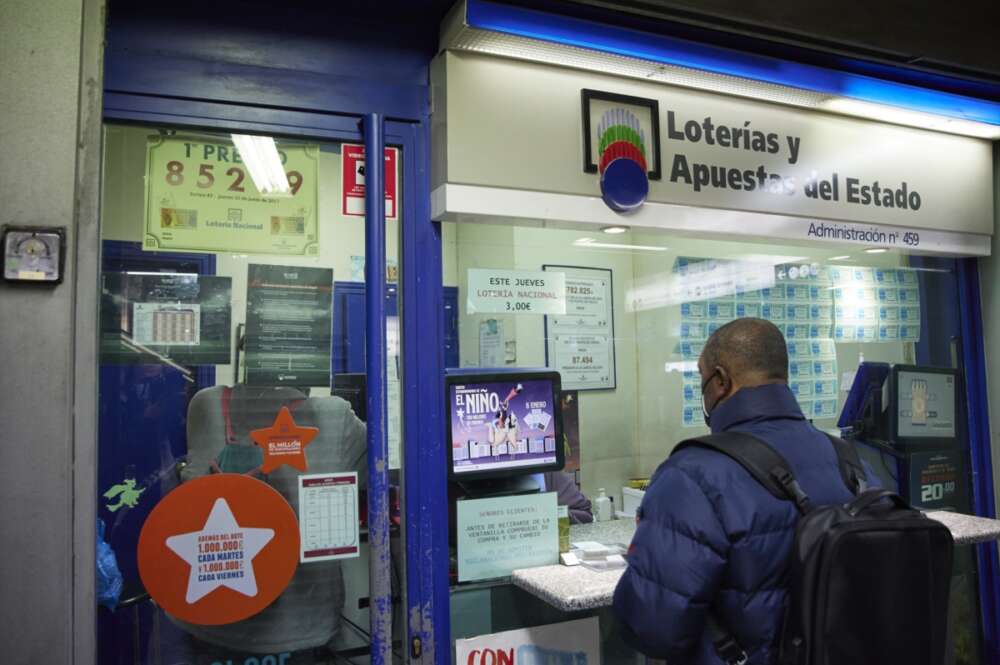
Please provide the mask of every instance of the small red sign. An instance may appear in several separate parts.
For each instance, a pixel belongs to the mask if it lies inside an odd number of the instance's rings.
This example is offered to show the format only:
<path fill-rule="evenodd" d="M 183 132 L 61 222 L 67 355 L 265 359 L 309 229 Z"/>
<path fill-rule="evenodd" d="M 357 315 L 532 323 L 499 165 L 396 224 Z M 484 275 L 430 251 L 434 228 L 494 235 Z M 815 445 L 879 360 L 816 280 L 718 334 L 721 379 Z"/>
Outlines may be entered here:
<path fill-rule="evenodd" d="M 319 428 L 297 426 L 288 408 L 283 406 L 271 427 L 251 431 L 250 436 L 254 443 L 263 450 L 263 461 L 260 472 L 267 474 L 284 465 L 288 465 L 303 472 L 308 470 L 305 448 L 319 433 Z"/>
<path fill-rule="evenodd" d="M 346 216 L 364 216 L 365 212 L 366 171 L 365 150 L 363 145 L 346 144 L 342 145 L 342 213 Z M 384 160 L 385 196 L 385 215 L 387 219 L 397 219 L 398 187 L 398 176 L 397 165 L 399 152 L 397 148 L 385 148 Z"/>

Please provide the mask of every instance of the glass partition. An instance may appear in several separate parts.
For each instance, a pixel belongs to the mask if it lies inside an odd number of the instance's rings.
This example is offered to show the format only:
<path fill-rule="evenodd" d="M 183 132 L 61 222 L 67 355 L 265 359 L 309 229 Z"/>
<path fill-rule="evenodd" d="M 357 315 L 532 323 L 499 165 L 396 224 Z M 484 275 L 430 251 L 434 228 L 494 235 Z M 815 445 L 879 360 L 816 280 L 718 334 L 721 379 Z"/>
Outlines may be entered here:
<path fill-rule="evenodd" d="M 107 593 L 98 619 L 100 663 L 262 664 L 364 662 L 369 656 L 366 435 L 364 154 L 361 144 L 239 134 L 205 133 L 181 128 L 109 125 L 105 132 L 102 243 L 98 524 L 107 568 L 97 582 Z M 387 199 L 388 427 L 393 485 L 399 487 L 399 431 L 397 265 L 401 149 L 390 148 L 385 159 L 393 197 Z M 399 594 L 402 556 L 398 546 L 399 500 L 393 501 L 393 590 Z"/>
<path fill-rule="evenodd" d="M 781 329 L 789 349 L 789 383 L 805 416 L 821 429 L 839 434 L 838 421 L 860 361 L 952 368 L 957 333 L 957 284 L 952 261 L 908 256 L 895 251 L 713 239 L 623 228 L 550 228 L 498 220 L 444 225 L 444 285 L 459 288 L 458 333 L 461 371 L 523 371 L 540 367 L 558 371 L 565 466 L 561 472 L 532 468 L 542 492 L 557 492 L 559 504 L 569 504 L 569 521 L 609 520 L 570 526 L 569 541 L 595 541 L 610 547 L 627 546 L 646 482 L 678 441 L 708 432 L 703 420 L 697 360 L 708 336 L 726 322 L 742 317 L 767 318 Z M 513 558 L 507 570 L 490 575 L 470 573 L 471 550 L 500 551 L 486 539 L 468 539 L 469 529 L 482 529 L 461 505 L 476 493 L 460 484 L 452 489 L 453 545 L 452 626 L 454 639 L 596 615 L 605 662 L 625 662 L 639 658 L 624 642 L 607 605 L 611 600 L 581 601 L 588 589 L 563 566 L 538 575 L 537 586 L 520 573 L 538 562 Z M 967 441 L 959 425 L 947 465 L 951 480 L 946 496 L 907 486 L 908 464 L 884 447 L 862 445 L 862 455 L 886 486 L 925 496 L 910 500 L 927 508 L 971 511 Z M 951 619 L 957 662 L 979 663 L 978 608 L 973 550 L 965 547 L 957 556 Z M 518 455 L 486 445 L 476 432 L 450 440 L 456 456 Z M 504 430 L 530 442 L 532 434 L 522 421 Z M 559 606 L 559 595 L 575 596 L 574 610 Z M 552 308 L 546 290 L 563 300 Z M 505 426 L 490 413 L 493 428 Z"/>

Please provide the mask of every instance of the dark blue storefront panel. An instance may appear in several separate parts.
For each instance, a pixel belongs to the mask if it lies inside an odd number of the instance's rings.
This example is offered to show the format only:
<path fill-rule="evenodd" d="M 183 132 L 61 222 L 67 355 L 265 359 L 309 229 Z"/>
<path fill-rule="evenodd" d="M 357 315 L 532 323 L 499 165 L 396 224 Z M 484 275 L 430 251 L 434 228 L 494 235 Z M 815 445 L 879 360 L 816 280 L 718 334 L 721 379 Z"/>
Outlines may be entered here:
<path fill-rule="evenodd" d="M 187 101 L 215 101 L 231 104 L 360 116 L 369 112 L 379 112 L 391 119 L 422 120 L 428 113 L 427 64 L 436 47 L 438 17 L 431 3 L 416 2 L 315 4 L 305 3 L 196 3 L 183 0 L 152 12 L 145 3 L 114 2 L 108 29 L 104 81 L 105 91 L 175 98 L 184 109 Z"/>

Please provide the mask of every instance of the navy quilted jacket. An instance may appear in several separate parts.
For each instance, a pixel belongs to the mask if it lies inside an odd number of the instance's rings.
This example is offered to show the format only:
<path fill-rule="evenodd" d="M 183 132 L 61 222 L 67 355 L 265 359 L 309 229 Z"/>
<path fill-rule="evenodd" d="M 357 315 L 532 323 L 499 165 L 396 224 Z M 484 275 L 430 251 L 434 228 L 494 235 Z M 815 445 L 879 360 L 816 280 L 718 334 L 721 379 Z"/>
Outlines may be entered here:
<path fill-rule="evenodd" d="M 738 464 L 722 454 L 705 449 L 687 448 L 672 456 L 656 470 L 640 507 L 641 518 L 628 555 L 629 566 L 614 593 L 614 610 L 632 644 L 649 656 L 666 659 L 669 665 L 720 663 L 705 631 L 706 611 L 713 606 L 717 616 L 748 652 L 750 664 L 773 664 L 787 590 L 786 562 L 790 555 L 798 514 L 793 504 L 773 497 Z M 836 455 L 829 439 L 807 422 L 787 385 L 779 384 L 741 389 L 714 410 L 711 421 L 712 431 L 745 431 L 767 442 L 788 460 L 800 484 L 815 504 L 847 502 L 851 496 L 839 473 Z"/>

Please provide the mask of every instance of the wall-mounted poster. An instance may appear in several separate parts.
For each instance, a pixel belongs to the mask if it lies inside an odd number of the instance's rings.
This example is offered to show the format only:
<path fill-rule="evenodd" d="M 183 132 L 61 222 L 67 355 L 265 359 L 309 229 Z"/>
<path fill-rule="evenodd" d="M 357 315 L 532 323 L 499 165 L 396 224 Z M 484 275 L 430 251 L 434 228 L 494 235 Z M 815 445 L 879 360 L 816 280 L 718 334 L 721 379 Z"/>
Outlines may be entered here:
<path fill-rule="evenodd" d="M 365 149 L 363 145 L 346 144 L 342 145 L 342 214 L 346 216 L 365 216 L 366 174 Z M 384 171 L 385 217 L 390 220 L 398 219 L 398 174 L 399 152 L 397 148 L 386 147 L 384 151 Z"/>
<path fill-rule="evenodd" d="M 157 135 L 150 137 L 147 145 L 144 249 L 162 251 L 222 252 L 311 256 L 317 255 L 319 248 L 317 224 L 319 145 L 276 144 L 268 137 L 234 136 L 244 148 L 250 149 L 245 140 L 252 139 L 253 146 L 264 145 L 271 150 L 251 148 L 255 157 L 248 159 L 233 142 L 187 137 L 169 137 Z M 263 194 L 258 189 L 274 185 L 264 163 L 256 164 L 255 160 L 267 160 L 271 153 L 281 164 L 285 179 L 279 186 L 287 190 Z M 268 174 L 268 183 L 259 182 L 262 173 Z"/>
<path fill-rule="evenodd" d="M 330 386 L 331 363 L 333 269 L 250 264 L 248 270 L 246 329 L 246 383 L 252 385 L 288 385 L 300 387 Z"/>
<path fill-rule="evenodd" d="M 142 273 L 106 272 L 102 275 L 101 363 L 145 364 L 172 363 L 188 365 L 229 364 L 231 350 L 231 281 L 230 277 L 208 276 L 189 273 Z"/>
<path fill-rule="evenodd" d="M 616 368 L 615 363 L 612 270 L 554 265 L 544 265 L 543 270 L 565 273 L 565 314 L 548 315 L 545 322 L 546 340 L 546 365 L 560 372 L 564 389 L 571 390 L 616 389 Z"/>

